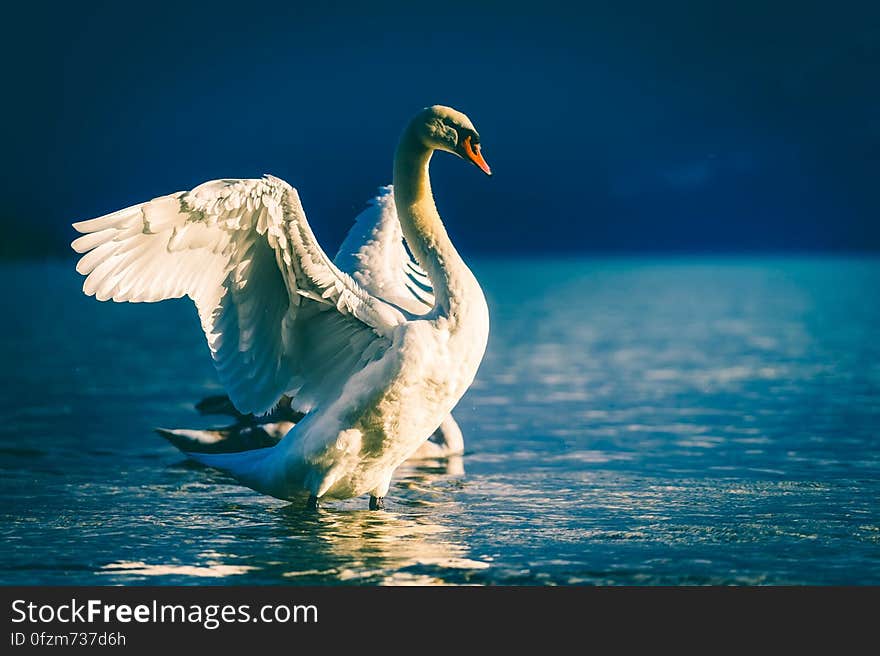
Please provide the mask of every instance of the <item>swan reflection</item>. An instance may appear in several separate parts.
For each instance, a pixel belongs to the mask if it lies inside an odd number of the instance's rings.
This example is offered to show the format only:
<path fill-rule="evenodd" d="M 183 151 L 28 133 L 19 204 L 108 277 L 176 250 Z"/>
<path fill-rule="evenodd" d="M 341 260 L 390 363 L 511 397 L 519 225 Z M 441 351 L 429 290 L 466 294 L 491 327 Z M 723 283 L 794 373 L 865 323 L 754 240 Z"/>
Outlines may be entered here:
<path fill-rule="evenodd" d="M 427 585 L 468 582 L 489 564 L 472 556 L 466 533 L 454 519 L 464 512 L 458 494 L 464 469 L 462 457 L 413 461 L 400 469 L 386 511 L 366 511 L 361 498 L 329 503 L 316 512 L 306 510 L 299 504 L 280 505 L 232 486 L 224 502 L 217 504 L 216 484 L 224 485 L 223 474 L 215 474 L 215 483 L 181 491 L 191 508 L 198 507 L 198 511 L 179 519 L 187 524 L 191 539 L 174 545 L 174 549 L 134 550 L 125 558 L 102 564 L 102 574 L 108 583 L 155 582 L 166 584 L 196 583 L 209 578 L 236 583 L 286 582 L 292 584 L 312 585 L 333 582 L 364 584 L 412 584 Z M 170 495 L 169 504 L 178 505 L 180 500 Z"/>
<path fill-rule="evenodd" d="M 340 581 L 391 584 L 443 584 L 452 576 L 458 583 L 467 571 L 486 569 L 490 564 L 470 558 L 470 548 L 462 538 L 462 533 L 443 522 L 443 518 L 459 514 L 462 510 L 453 493 L 464 471 L 462 457 L 420 461 L 397 470 L 404 476 L 392 487 L 396 494 L 385 512 L 363 510 L 357 499 L 330 504 L 317 514 L 306 511 L 295 505 L 286 506 L 278 512 L 279 525 L 283 526 L 299 547 L 300 539 L 309 539 L 313 557 L 317 554 L 326 567 L 312 567 L 304 563 L 300 553 L 292 554 L 291 565 L 282 575 L 291 582 L 303 582 L 315 576 L 331 576 Z"/>

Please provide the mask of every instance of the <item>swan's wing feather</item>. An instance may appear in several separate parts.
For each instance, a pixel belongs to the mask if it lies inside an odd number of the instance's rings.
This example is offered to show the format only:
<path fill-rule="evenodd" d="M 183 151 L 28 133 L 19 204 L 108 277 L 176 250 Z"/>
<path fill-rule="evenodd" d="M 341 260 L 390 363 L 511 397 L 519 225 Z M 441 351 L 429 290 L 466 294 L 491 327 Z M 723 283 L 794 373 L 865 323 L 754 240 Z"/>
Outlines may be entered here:
<path fill-rule="evenodd" d="M 284 181 L 268 176 L 254 180 L 218 180 L 74 225 L 84 235 L 73 242 L 73 249 L 83 254 L 76 268 L 85 277 L 84 292 L 101 300 L 151 302 L 188 295 L 195 303 L 221 381 L 240 412 L 260 414 L 270 411 L 284 393 L 297 393 L 297 408 L 305 412 L 387 348 L 391 331 L 404 319 L 397 309 L 374 297 L 329 261 L 310 229 L 296 191 Z"/>
<path fill-rule="evenodd" d="M 425 314 L 434 306 L 434 295 L 428 276 L 417 264 L 406 249 L 400 224 L 397 215 L 391 186 L 380 188 L 380 193 L 356 219 L 334 260 L 338 268 L 350 274 L 369 293 L 396 305 L 414 314 Z"/>

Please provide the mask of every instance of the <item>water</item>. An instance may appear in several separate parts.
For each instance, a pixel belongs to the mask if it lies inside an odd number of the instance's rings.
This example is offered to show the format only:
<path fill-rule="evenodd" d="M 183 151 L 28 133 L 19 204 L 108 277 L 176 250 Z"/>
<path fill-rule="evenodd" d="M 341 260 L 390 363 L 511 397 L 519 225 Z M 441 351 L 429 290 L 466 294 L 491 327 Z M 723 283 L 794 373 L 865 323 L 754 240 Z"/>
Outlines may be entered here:
<path fill-rule="evenodd" d="M 834 258 L 696 259 L 485 260 L 474 265 L 488 295 L 492 316 L 490 347 L 476 382 L 455 412 L 468 444 L 465 458 L 401 468 L 390 491 L 387 512 L 369 512 L 365 498 L 330 504 L 316 515 L 235 486 L 224 476 L 189 464 L 151 430 L 155 426 L 205 426 L 190 404 L 218 389 L 194 311 L 186 300 L 152 305 L 101 304 L 82 296 L 71 263 L 0 264 L 8 302 L 2 327 L 2 423 L 0 434 L 0 584 L 328 584 L 333 583 L 628 584 L 880 584 L 880 260 Z"/>

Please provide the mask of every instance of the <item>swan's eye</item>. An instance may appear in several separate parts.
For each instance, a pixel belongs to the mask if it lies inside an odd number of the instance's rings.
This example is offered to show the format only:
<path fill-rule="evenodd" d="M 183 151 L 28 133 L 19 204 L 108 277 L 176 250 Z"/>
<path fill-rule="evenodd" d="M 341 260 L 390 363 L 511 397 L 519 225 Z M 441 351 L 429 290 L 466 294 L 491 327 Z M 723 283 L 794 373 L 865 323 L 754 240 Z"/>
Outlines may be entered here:
<path fill-rule="evenodd" d="M 468 142 L 473 146 L 479 145 L 479 138 L 473 133 L 461 131 L 458 135 L 458 140 L 460 144 Z"/>

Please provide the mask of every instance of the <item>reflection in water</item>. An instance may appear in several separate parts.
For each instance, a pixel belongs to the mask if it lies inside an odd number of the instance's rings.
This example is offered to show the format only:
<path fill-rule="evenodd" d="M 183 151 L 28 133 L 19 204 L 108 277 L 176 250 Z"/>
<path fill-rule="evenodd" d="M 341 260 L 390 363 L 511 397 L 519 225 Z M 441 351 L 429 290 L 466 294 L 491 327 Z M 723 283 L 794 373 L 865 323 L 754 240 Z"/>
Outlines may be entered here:
<path fill-rule="evenodd" d="M 255 568 L 248 566 L 224 565 L 217 559 L 223 557 L 219 554 L 209 552 L 201 555 L 207 559 L 204 565 L 176 565 L 172 564 L 158 565 L 151 565 L 138 561 L 126 561 L 111 563 L 102 567 L 102 573 L 111 574 L 124 574 L 134 576 L 167 576 L 171 575 L 204 578 L 222 578 L 246 573 Z"/>
<path fill-rule="evenodd" d="M 401 469 L 396 490 L 400 496 L 383 512 L 364 510 L 361 498 L 329 505 L 317 514 L 288 505 L 278 512 L 279 523 L 293 536 L 309 538 L 320 562 L 334 561 L 335 567 L 321 570 L 296 568 L 289 569 L 281 575 L 287 579 L 300 579 L 314 575 L 334 575 L 341 581 L 360 581 L 373 583 L 430 585 L 444 583 L 448 571 L 485 569 L 489 564 L 469 558 L 469 547 L 458 539 L 460 535 L 433 518 L 461 512 L 461 505 L 448 497 L 449 483 L 464 473 L 462 457 L 455 457 L 447 460 L 421 461 Z M 433 513 L 443 507 L 443 513 Z"/>
<path fill-rule="evenodd" d="M 224 486 L 224 476 L 201 469 L 186 469 L 195 477 L 212 476 L 212 483 L 187 486 L 185 496 L 189 508 L 200 508 L 199 512 L 180 521 L 190 524 L 194 534 L 200 529 L 214 545 L 214 550 L 187 550 L 187 544 L 161 550 L 166 560 L 145 558 L 117 560 L 99 567 L 106 582 L 133 583 L 176 583 L 194 579 L 229 578 L 230 584 L 246 573 L 248 582 L 326 583 L 330 581 L 361 583 L 431 585 L 466 581 L 469 572 L 486 569 L 490 564 L 472 558 L 462 531 L 448 520 L 464 510 L 454 498 L 464 472 L 462 457 L 418 461 L 402 468 L 386 511 L 365 510 L 364 498 L 328 503 L 317 512 L 306 510 L 299 504 L 282 504 L 234 485 Z M 218 504 L 218 495 L 225 495 L 226 503 Z M 204 539 L 195 539 L 193 546 L 198 546 Z M 170 495 L 169 503 L 179 502 Z"/>

